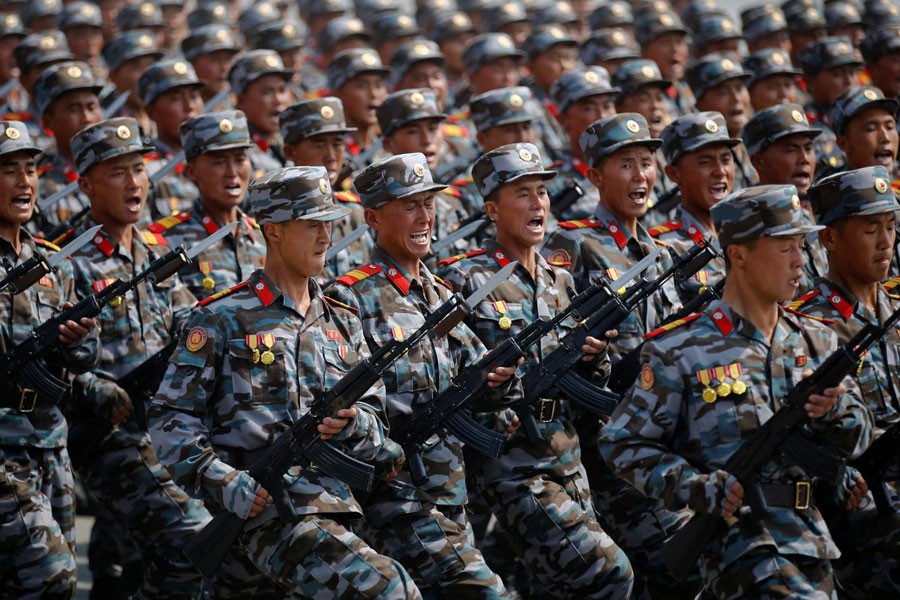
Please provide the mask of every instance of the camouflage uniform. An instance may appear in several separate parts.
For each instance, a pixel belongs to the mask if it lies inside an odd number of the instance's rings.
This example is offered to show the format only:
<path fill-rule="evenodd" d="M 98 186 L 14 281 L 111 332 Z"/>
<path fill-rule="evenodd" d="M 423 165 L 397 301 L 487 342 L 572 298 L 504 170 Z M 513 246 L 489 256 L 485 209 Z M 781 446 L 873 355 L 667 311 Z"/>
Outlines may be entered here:
<path fill-rule="evenodd" d="M 192 499 L 177 487 L 158 462 L 148 433 L 132 417 L 125 425 L 109 430 L 88 462 L 79 467 L 87 485 L 108 512 L 104 513 L 123 526 L 139 546 L 146 570 L 138 597 L 194 598 L 200 594 L 201 576 L 180 552 L 190 535 L 197 532 L 209 517 L 198 501 Z M 83 397 L 73 417 L 73 441 L 80 434 L 81 443 L 85 443 L 108 423 L 110 410 L 127 396 L 116 382 L 168 344 L 176 334 L 195 299 L 176 277 L 155 284 L 143 282 L 132 292 L 106 306 L 97 318 L 101 328 L 100 364 L 93 377 L 80 377 L 77 383 L 83 388 Z M 160 236 L 134 229 L 132 248 L 123 248 L 102 232 L 72 257 L 78 296 L 85 297 L 105 288 L 117 278 L 129 279 L 142 270 L 158 255 L 169 251 Z M 129 118 L 114 118 L 83 129 L 72 139 L 72 149 L 80 175 L 102 161 L 125 154 L 145 151 L 136 122 Z M 90 217 L 79 229 L 79 233 L 94 225 Z"/>
<path fill-rule="evenodd" d="M 149 418 L 156 447 L 171 474 L 191 495 L 245 518 L 260 485 L 246 473 L 255 456 L 308 410 L 314 398 L 336 384 L 366 352 L 359 322 L 347 309 L 325 301 L 316 283 L 309 282 L 310 304 L 304 315 L 264 271 L 255 271 L 248 280 L 216 299 L 207 300 L 193 313 L 152 406 Z M 331 598 L 420 598 L 403 567 L 377 554 L 347 527 L 362 511 L 346 484 L 314 467 L 297 468 L 283 476 L 293 518 L 284 523 L 272 504 L 245 526 L 238 547 L 266 576 L 300 596 L 315 597 L 327 590 Z M 318 166 L 283 169 L 255 183 L 249 192 L 254 213 L 262 223 L 295 219 L 330 220 L 345 212 L 334 205 L 325 169 Z M 386 441 L 382 424 L 384 406 L 383 387 L 380 382 L 355 405 L 359 415 L 335 439 L 342 449 L 367 462 L 375 459 Z"/>
<path fill-rule="evenodd" d="M 488 568 L 480 552 L 473 547 L 465 510 L 467 491 L 461 442 L 453 435 L 443 431 L 424 442 L 422 459 L 426 468 L 426 480 L 420 485 L 413 484 L 408 467 L 404 467 L 396 479 L 376 489 L 365 502 L 366 527 L 381 550 L 402 562 L 422 589 L 434 595 L 460 593 L 468 597 L 499 598 L 508 596 L 501 580 Z M 412 279 L 394 264 L 394 260 L 376 243 L 369 263 L 339 277 L 333 293 L 359 312 L 366 341 L 372 352 L 391 339 L 399 339 L 416 330 L 424 321 L 424 311 L 432 311 L 449 297 L 449 291 L 435 279 L 424 265 L 420 265 L 420 279 Z M 385 373 L 388 417 L 393 428 L 401 428 L 412 411 L 426 408 L 459 370 L 477 360 L 486 349 L 468 327 L 459 323 L 446 338 L 432 337 L 414 346 Z M 355 185 L 367 208 L 376 208 L 398 198 L 443 189 L 442 185 L 434 184 L 423 153 L 399 155 L 372 165 L 356 178 Z M 505 394 L 505 385 L 491 391 L 483 409 L 490 410 Z"/>
<path fill-rule="evenodd" d="M 72 598 L 76 584 L 74 490 L 71 466 L 66 448 L 67 426 L 58 399 L 36 396 L 31 407 L 24 391 L 28 383 L 7 380 L 3 387 L 3 400 L 0 404 L 0 537 L 3 549 L 0 553 L 0 576 L 4 581 L 4 596 L 20 598 Z M 60 313 L 66 301 L 77 302 L 69 263 L 63 262 L 57 271 L 49 273 L 23 293 L 5 296 L 1 309 L 3 326 L 0 335 L 1 350 L 6 353 L 25 340 L 34 327 Z M 44 364 L 57 377 L 62 376 L 64 367 L 76 373 L 86 372 L 96 364 L 98 350 L 96 329 L 73 345 L 60 346 L 58 355 Z M 0 121 L 0 156 L 21 152 L 36 156 L 40 151 L 32 142 L 23 122 Z M 0 252 L 10 260 L 10 266 L 17 266 L 37 253 L 48 255 L 57 247 L 34 239 L 20 228 L 20 251 L 4 238 L 0 238 Z M 0 278 L 6 277 L 7 268 L 1 268 Z"/>
<path fill-rule="evenodd" d="M 507 439 L 499 459 L 487 458 L 474 473 L 476 484 L 522 556 L 532 580 L 532 594 L 538 597 L 627 598 L 634 581 L 627 558 L 598 524 L 591 505 L 590 492 L 574 425 L 564 416 L 560 398 L 547 400 L 554 405 L 548 418 L 539 420 L 542 441 L 532 445 L 521 428 Z M 551 319 L 569 303 L 574 282 L 568 272 L 550 265 L 538 255 L 534 277 L 521 265 L 465 319 L 486 346 L 492 349 L 537 319 Z M 553 172 L 543 170 L 536 146 L 529 144 L 510 144 L 481 156 L 473 171 L 485 198 L 503 185 L 525 176 L 553 177 Z M 495 240 L 488 240 L 483 249 L 470 253 L 464 259 L 443 261 L 445 278 L 455 291 L 468 297 L 511 260 L 505 250 Z M 528 362 L 532 365 L 559 346 L 559 340 L 574 324 L 569 322 L 540 341 L 539 347 L 529 348 Z M 493 429 L 506 429 L 502 422 Z"/>
<path fill-rule="evenodd" d="M 601 433 L 600 449 L 609 466 L 647 496 L 662 499 L 671 510 L 689 509 L 717 516 L 722 515 L 724 495 L 734 478 L 722 468 L 734 451 L 781 407 L 781 401 L 807 368 L 815 368 L 837 348 L 837 336 L 815 320 L 802 318 L 780 309 L 772 339 L 766 337 L 726 303 L 716 300 L 706 309 L 664 335 L 652 335 L 642 352 L 643 369 L 638 383 L 618 407 Z M 700 569 L 708 590 L 720 598 L 836 597 L 829 561 L 839 555 L 818 510 L 811 504 L 804 508 L 795 495 L 810 476 L 778 456 L 763 466 L 760 476 L 770 512 L 755 519 L 745 505 L 711 541 L 701 557 Z M 794 186 L 761 186 L 740 191 L 714 206 L 712 212 L 722 246 L 758 239 L 762 235 L 796 235 L 815 230 L 803 216 Z M 809 426 L 845 458 L 859 453 L 871 439 L 871 418 L 854 393 L 844 393 L 830 412 Z M 779 490 L 792 498 L 791 504 L 777 498 Z"/>

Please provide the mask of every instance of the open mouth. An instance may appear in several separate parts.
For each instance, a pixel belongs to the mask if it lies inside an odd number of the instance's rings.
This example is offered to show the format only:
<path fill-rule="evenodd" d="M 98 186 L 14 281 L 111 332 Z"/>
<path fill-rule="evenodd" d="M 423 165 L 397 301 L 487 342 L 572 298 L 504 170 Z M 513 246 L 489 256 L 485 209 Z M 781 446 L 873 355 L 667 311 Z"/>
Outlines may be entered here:
<path fill-rule="evenodd" d="M 237 197 L 241 195 L 241 188 L 240 183 L 229 183 L 231 184 L 226 184 L 224 188 L 227 195 L 233 197 Z"/>
<path fill-rule="evenodd" d="M 543 216 L 539 216 L 530 220 L 526 223 L 526 227 L 530 232 L 539 234 L 543 233 L 545 220 Z"/>
<path fill-rule="evenodd" d="M 807 187 L 811 182 L 811 174 L 805 171 L 800 171 L 791 175 L 791 179 L 794 184 L 798 187 Z"/>
<path fill-rule="evenodd" d="M 409 236 L 413 243 L 423 245 L 429 243 L 430 238 L 428 228 L 417 232 L 412 232 Z"/>
<path fill-rule="evenodd" d="M 663 124 L 663 115 L 661 114 L 652 114 L 649 120 L 649 124 L 654 125 L 659 125 Z"/>
<path fill-rule="evenodd" d="M 12 203 L 14 207 L 22 209 L 30 207 L 32 202 L 32 196 L 29 194 L 22 194 L 16 196 L 12 198 Z"/>
<path fill-rule="evenodd" d="M 879 150 L 874 155 L 875 163 L 878 165 L 882 165 L 890 168 L 893 166 L 894 156 L 892 152 L 888 150 Z"/>
<path fill-rule="evenodd" d="M 628 195 L 629 199 L 636 204 L 641 205 L 647 204 L 648 196 L 648 190 L 646 187 L 642 187 L 632 192 Z"/>
<path fill-rule="evenodd" d="M 726 196 L 728 192 L 728 188 L 726 183 L 718 183 L 709 187 L 708 190 L 711 196 L 718 200 L 722 199 Z"/>
<path fill-rule="evenodd" d="M 126 208 L 132 211 L 140 211 L 142 202 L 140 196 L 135 195 L 130 197 L 126 198 L 125 203 Z"/>

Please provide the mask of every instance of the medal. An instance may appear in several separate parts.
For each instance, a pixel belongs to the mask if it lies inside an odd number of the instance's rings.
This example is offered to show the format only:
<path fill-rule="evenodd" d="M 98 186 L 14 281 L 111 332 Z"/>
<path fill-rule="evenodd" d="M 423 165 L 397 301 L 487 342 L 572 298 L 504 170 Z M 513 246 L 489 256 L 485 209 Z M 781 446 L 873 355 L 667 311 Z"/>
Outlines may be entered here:
<path fill-rule="evenodd" d="M 203 288 L 207 290 L 213 290 L 216 284 L 214 279 L 211 276 L 212 265 L 211 261 L 199 261 L 198 266 L 199 270 L 204 276 L 202 283 Z"/>
<path fill-rule="evenodd" d="M 512 322 L 510 318 L 506 314 L 508 309 L 505 301 L 497 301 L 492 303 L 495 309 L 501 316 L 498 322 L 498 326 L 503 330 L 507 330 L 511 328 Z"/>
<path fill-rule="evenodd" d="M 504 330 L 508 330 L 511 326 L 511 320 L 505 315 L 500 318 L 498 323 L 500 328 Z"/>
<path fill-rule="evenodd" d="M 735 394 L 740 395 L 746 393 L 747 387 L 745 383 L 741 381 L 737 381 L 732 385 L 732 390 Z"/>
<path fill-rule="evenodd" d="M 113 308 L 117 307 L 121 305 L 123 301 L 123 296 L 119 296 L 110 301 L 110 306 L 114 307 Z"/>
<path fill-rule="evenodd" d="M 258 364 L 260 359 L 260 353 L 258 349 L 253 347 L 251 359 L 253 363 L 254 364 Z"/>
<path fill-rule="evenodd" d="M 275 354 L 270 350 L 275 344 L 276 340 L 274 334 L 270 333 L 261 335 L 261 342 L 267 349 L 260 355 L 260 361 L 262 364 L 267 366 L 272 364 L 275 359 Z"/>
<path fill-rule="evenodd" d="M 202 285 L 204 289 L 211 290 L 215 288 L 215 283 L 214 279 L 209 276 L 205 276 L 202 281 Z"/>
<path fill-rule="evenodd" d="M 707 388 L 703 390 L 702 397 L 705 403 L 712 403 L 716 401 L 717 397 L 716 391 L 711 388 Z"/>
<path fill-rule="evenodd" d="M 245 337 L 245 342 L 248 348 L 250 348 L 252 352 L 251 356 L 251 360 L 253 364 L 257 364 L 260 359 L 260 353 L 258 349 L 258 344 L 259 342 L 257 334 L 250 334 Z"/>
<path fill-rule="evenodd" d="M 275 359 L 275 355 L 270 350 L 266 350 L 261 354 L 260 361 L 265 365 L 271 365 Z"/>
<path fill-rule="evenodd" d="M 722 382 L 716 389 L 716 394 L 720 397 L 725 397 L 732 393 L 732 387 L 728 383 Z"/>

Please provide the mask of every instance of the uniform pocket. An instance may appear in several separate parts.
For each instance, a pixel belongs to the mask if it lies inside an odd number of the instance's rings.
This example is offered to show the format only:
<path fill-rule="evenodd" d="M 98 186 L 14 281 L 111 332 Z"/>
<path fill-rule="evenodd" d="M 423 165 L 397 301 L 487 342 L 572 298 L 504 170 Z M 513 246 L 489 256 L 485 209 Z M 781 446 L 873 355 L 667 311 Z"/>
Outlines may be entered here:
<path fill-rule="evenodd" d="M 235 402 L 241 403 L 265 404 L 285 401 L 287 397 L 285 348 L 282 342 L 278 341 L 269 349 L 259 345 L 256 352 L 248 346 L 245 339 L 230 340 L 227 347 Z"/>

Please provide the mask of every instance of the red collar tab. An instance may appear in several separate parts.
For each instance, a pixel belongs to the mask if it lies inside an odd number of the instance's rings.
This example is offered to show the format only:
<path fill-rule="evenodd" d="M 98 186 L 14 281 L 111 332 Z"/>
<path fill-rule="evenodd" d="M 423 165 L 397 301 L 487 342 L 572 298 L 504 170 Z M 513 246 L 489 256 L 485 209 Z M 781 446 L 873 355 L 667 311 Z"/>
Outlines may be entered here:
<path fill-rule="evenodd" d="M 734 329 L 734 325 L 722 309 L 720 308 L 712 312 L 711 315 L 713 322 L 722 334 L 724 336 L 728 336 Z"/>

